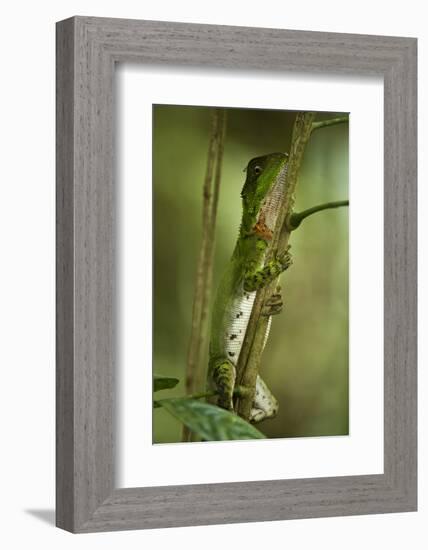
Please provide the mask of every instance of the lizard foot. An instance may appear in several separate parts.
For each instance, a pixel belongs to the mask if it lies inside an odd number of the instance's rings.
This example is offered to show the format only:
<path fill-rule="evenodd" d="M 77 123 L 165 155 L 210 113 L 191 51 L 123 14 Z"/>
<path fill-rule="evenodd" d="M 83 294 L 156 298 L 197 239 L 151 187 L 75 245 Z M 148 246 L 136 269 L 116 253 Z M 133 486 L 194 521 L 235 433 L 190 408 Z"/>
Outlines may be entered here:
<path fill-rule="evenodd" d="M 277 292 L 277 293 L 273 294 L 269 299 L 265 301 L 262 312 L 262 315 L 267 317 L 278 314 L 282 312 L 284 306 L 281 293 Z"/>
<path fill-rule="evenodd" d="M 282 272 L 289 268 L 292 264 L 292 259 L 291 255 L 289 251 L 291 247 L 292 246 L 288 245 L 284 252 L 281 254 L 277 256 L 277 261 L 278 260 L 282 268 Z"/>

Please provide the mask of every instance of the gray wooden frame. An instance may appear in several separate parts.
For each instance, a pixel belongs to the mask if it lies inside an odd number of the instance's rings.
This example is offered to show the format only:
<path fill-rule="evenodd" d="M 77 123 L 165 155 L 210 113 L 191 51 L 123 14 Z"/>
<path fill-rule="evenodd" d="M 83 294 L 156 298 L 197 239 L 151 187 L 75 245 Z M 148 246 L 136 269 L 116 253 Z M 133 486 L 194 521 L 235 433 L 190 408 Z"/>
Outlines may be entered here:
<path fill-rule="evenodd" d="M 416 39 L 130 20 L 76 17 L 57 23 L 57 526 L 73 532 L 84 532 L 288 519 L 294 518 L 411 511 L 417 507 L 416 340 Z M 334 72 L 342 74 L 383 75 L 385 104 L 384 149 L 385 226 L 384 399 L 384 473 L 379 475 L 120 489 L 114 487 L 115 434 L 114 430 L 115 296 L 115 198 L 113 161 L 114 157 L 114 68 L 116 62 L 214 67 L 257 72 L 267 71 Z"/>

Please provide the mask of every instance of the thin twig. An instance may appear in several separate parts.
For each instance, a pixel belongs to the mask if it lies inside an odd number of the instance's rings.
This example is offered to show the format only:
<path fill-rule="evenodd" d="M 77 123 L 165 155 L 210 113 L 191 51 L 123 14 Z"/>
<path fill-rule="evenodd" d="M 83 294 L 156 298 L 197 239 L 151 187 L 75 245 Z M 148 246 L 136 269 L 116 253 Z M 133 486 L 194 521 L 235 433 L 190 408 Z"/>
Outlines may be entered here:
<path fill-rule="evenodd" d="M 316 213 L 327 209 L 331 209 L 345 206 L 349 206 L 349 200 L 344 200 L 340 201 L 337 201 L 320 204 L 303 211 L 299 213 L 292 213 L 285 222 L 289 231 L 292 231 L 298 228 L 303 220 L 312 215 Z"/>
<path fill-rule="evenodd" d="M 314 122 L 313 121 L 312 127 L 312 131 L 321 128 L 335 125 L 349 122 L 349 118 L 348 115 L 344 115 L 346 116 L 342 116 L 325 120 Z"/>
<path fill-rule="evenodd" d="M 208 314 L 212 283 L 212 278 L 216 217 L 221 178 L 221 169 L 226 127 L 226 110 L 217 108 L 212 111 L 211 132 L 208 151 L 206 171 L 203 188 L 202 231 L 202 240 L 198 260 L 193 307 L 191 333 L 188 352 L 186 375 L 186 394 L 193 394 L 205 378 L 204 352 L 207 344 L 208 332 Z M 183 441 L 188 441 L 191 437 L 189 429 L 183 428 Z"/>

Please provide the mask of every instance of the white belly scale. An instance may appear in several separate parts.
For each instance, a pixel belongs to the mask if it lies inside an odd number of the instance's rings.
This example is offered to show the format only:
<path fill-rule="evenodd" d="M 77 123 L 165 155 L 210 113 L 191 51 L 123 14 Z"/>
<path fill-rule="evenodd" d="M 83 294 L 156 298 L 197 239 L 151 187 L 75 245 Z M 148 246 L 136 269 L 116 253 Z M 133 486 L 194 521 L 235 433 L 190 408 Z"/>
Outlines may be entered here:
<path fill-rule="evenodd" d="M 225 344 L 224 348 L 228 359 L 236 366 L 238 361 L 246 331 L 248 325 L 252 310 L 257 291 L 249 292 L 242 290 L 242 294 L 234 300 L 231 307 L 229 321 L 226 325 Z M 265 346 L 269 333 L 272 319 L 270 316 L 267 327 L 264 342 Z"/>

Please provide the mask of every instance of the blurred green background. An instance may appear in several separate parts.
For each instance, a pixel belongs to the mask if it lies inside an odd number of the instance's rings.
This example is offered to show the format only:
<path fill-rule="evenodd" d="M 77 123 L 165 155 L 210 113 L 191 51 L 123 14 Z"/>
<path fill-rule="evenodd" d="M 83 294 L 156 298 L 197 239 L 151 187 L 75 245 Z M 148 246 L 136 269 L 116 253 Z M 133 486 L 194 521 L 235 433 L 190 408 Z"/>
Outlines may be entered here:
<path fill-rule="evenodd" d="M 294 265 L 280 278 L 285 306 L 282 314 L 274 317 L 270 337 L 262 357 L 261 374 L 279 401 L 279 416 L 256 425 L 268 438 L 340 435 L 348 434 L 348 208 L 340 208 L 312 215 L 293 233 L 290 240 Z M 186 359 L 190 334 L 194 284 L 201 232 L 202 190 L 210 130 L 210 108 L 181 106 L 153 105 L 154 266 L 154 308 L 153 369 L 156 374 L 177 377 L 181 382 L 175 389 L 162 392 L 162 397 L 182 396 L 185 392 L 184 386 Z M 240 192 L 245 178 L 244 168 L 253 157 L 277 151 L 288 151 L 295 114 L 291 111 L 245 109 L 228 109 L 226 135 L 215 247 L 213 294 L 230 257 L 237 237 L 241 214 Z M 299 211 L 320 203 L 348 198 L 348 124 L 343 124 L 314 131 L 307 148 L 296 192 L 295 210 Z M 181 424 L 160 407 L 154 410 L 153 442 L 160 443 L 181 441 Z M 340 113 L 318 113 L 317 120 L 329 118 Z"/>

